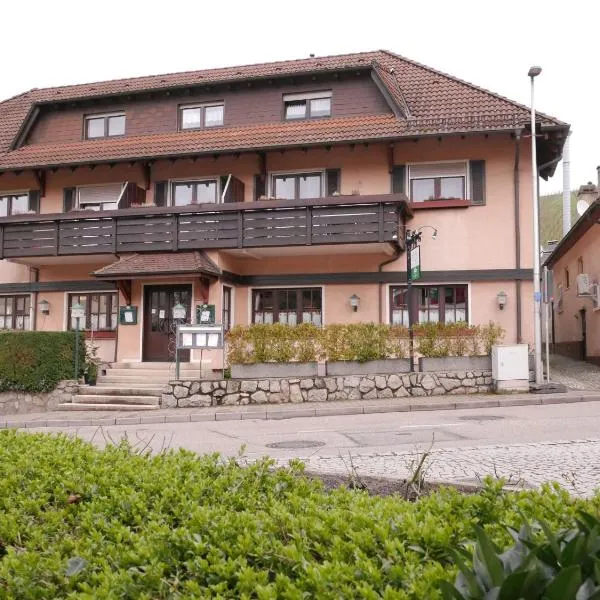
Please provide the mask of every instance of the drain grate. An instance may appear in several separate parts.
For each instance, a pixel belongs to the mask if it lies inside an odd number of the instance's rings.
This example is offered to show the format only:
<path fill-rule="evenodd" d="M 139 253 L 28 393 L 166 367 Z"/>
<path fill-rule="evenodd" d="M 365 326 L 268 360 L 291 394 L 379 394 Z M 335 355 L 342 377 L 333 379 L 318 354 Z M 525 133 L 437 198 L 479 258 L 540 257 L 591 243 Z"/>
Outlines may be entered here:
<path fill-rule="evenodd" d="M 269 448 L 276 449 L 291 449 L 314 448 L 324 446 L 325 442 L 310 440 L 287 440 L 289 441 L 275 442 L 267 444 L 265 445 Z"/>
<path fill-rule="evenodd" d="M 499 415 L 481 415 L 483 416 L 476 415 L 471 416 L 463 416 L 459 417 L 460 420 L 469 421 L 493 421 L 504 420 L 506 417 Z"/>

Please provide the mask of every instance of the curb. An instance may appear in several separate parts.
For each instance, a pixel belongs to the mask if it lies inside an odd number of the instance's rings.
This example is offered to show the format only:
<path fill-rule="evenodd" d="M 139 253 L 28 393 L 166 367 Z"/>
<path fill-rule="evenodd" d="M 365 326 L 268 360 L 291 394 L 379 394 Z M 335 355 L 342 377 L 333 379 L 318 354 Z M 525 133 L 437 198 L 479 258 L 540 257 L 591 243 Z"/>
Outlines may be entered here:
<path fill-rule="evenodd" d="M 330 417 L 365 414 L 471 409 L 542 405 L 600 401 L 600 392 L 581 395 L 577 394 L 557 394 L 522 396 L 518 397 L 504 396 L 492 398 L 453 401 L 449 397 L 448 401 L 428 402 L 424 400 L 394 404 L 365 404 L 359 401 L 353 405 L 337 406 L 333 403 L 328 406 L 322 406 L 311 408 L 304 406 L 292 409 L 276 408 L 248 408 L 244 410 L 220 411 L 161 415 L 156 413 L 137 416 L 126 416 L 78 418 L 70 419 L 27 419 L 27 414 L 14 420 L 0 420 L 0 429 L 65 428 L 70 427 L 161 424 L 239 420 L 275 420 L 310 417 Z"/>

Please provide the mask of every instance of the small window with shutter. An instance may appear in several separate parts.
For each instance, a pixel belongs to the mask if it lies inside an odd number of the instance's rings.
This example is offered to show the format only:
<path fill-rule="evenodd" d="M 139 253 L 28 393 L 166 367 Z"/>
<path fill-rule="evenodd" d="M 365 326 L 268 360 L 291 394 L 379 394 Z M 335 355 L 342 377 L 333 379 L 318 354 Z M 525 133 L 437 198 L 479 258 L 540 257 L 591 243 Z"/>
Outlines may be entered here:
<path fill-rule="evenodd" d="M 424 163 L 409 165 L 409 197 L 412 202 L 420 202 L 446 200 L 463 200 L 467 198 L 467 164 L 464 160 L 458 162 L 436 163 Z"/>
<path fill-rule="evenodd" d="M 127 183 L 110 184 L 83 186 L 77 188 L 77 205 L 80 210 L 94 210 L 98 211 L 115 210 L 119 209 L 119 203 L 127 186 Z"/>

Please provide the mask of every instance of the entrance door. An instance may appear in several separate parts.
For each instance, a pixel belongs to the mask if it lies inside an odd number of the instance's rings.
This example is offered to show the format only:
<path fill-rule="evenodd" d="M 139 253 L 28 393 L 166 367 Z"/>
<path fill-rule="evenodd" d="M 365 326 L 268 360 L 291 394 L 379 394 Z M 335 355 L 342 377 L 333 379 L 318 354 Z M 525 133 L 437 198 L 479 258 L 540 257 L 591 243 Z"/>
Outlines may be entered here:
<path fill-rule="evenodd" d="M 144 308 L 143 343 L 143 361 L 175 361 L 176 338 L 176 325 L 172 316 L 173 307 L 180 303 L 186 307 L 186 322 L 190 322 L 192 298 L 192 285 L 159 285 L 145 287 Z M 180 360 L 185 363 L 190 361 L 190 351 L 180 351 Z"/>
<path fill-rule="evenodd" d="M 587 310 L 583 309 L 579 311 L 580 317 L 582 341 L 581 344 L 581 355 L 582 353 L 581 359 L 585 361 L 587 358 L 587 338 L 586 315 L 586 311 Z"/>

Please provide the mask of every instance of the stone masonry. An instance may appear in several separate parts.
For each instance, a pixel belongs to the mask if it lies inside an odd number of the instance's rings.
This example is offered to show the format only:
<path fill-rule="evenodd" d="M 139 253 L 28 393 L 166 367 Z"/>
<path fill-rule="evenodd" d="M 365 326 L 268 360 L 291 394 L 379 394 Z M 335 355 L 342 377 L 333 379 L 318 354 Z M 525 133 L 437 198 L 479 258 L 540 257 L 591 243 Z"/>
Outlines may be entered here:
<path fill-rule="evenodd" d="M 448 394 L 459 395 L 491 392 L 492 386 L 492 371 L 473 371 L 469 372 L 418 373 L 379 375 L 331 377 L 284 378 L 262 379 L 198 381 L 171 381 L 164 389 L 161 402 L 163 408 L 233 405 L 317 402 L 349 400 L 372 400 L 382 398 L 399 398 L 413 396 L 436 396 Z"/>
<path fill-rule="evenodd" d="M 51 392 L 45 393 L 34 393 L 15 391 L 0 393 L 0 415 L 15 414 L 23 414 L 27 413 L 48 411 L 56 409 L 60 403 L 72 402 L 72 396 L 77 393 L 78 387 L 78 383 L 74 380 L 65 380 L 59 382 L 57 388 Z"/>

